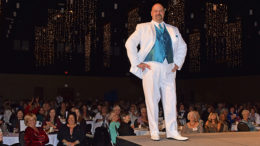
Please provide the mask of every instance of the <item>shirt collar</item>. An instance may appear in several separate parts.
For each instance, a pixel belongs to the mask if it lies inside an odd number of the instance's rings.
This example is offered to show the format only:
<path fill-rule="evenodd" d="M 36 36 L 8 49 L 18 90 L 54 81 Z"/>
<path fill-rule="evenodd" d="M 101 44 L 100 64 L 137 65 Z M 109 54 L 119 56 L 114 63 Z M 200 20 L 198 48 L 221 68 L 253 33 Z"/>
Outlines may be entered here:
<path fill-rule="evenodd" d="M 159 28 L 159 24 L 163 25 L 161 26 L 164 27 L 165 26 L 165 22 L 164 21 L 160 23 L 157 22 L 153 20 L 151 22 L 157 27 Z"/>

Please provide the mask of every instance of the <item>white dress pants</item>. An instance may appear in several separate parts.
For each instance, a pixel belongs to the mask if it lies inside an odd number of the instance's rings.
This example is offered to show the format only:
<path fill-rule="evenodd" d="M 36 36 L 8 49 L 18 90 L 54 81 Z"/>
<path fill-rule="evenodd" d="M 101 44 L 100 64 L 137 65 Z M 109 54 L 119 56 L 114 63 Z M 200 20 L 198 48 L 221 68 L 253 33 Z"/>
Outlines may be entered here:
<path fill-rule="evenodd" d="M 143 73 L 143 86 L 147 110 L 147 114 L 148 116 L 150 133 L 151 135 L 158 134 L 159 134 L 158 123 L 158 104 L 160 100 L 161 98 L 164 111 L 165 122 L 166 128 L 166 133 L 167 137 L 170 137 L 178 135 L 177 123 L 176 106 L 176 87 L 175 83 L 176 73 L 171 71 L 173 69 L 174 65 L 175 64 L 169 64 L 166 62 L 162 63 L 152 62 L 144 62 L 149 65 L 150 65 L 151 69 L 150 70 L 146 68 Z"/>

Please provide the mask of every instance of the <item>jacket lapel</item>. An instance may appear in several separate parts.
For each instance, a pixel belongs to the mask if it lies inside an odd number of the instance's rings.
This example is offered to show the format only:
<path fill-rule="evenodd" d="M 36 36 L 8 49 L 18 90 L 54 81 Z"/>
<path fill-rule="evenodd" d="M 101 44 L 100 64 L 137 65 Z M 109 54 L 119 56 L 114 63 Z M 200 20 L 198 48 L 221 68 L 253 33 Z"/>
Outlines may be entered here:
<path fill-rule="evenodd" d="M 174 46 L 174 42 L 176 42 L 176 33 L 173 31 L 175 30 L 168 26 L 170 25 L 166 24 L 165 24 L 167 31 L 168 31 L 172 41 L 172 45 Z M 173 51 L 174 49 L 176 47 L 173 47 Z"/>
<path fill-rule="evenodd" d="M 155 43 L 156 37 L 156 31 L 153 23 L 151 22 L 150 21 L 150 25 L 153 35 L 153 45 Z"/>

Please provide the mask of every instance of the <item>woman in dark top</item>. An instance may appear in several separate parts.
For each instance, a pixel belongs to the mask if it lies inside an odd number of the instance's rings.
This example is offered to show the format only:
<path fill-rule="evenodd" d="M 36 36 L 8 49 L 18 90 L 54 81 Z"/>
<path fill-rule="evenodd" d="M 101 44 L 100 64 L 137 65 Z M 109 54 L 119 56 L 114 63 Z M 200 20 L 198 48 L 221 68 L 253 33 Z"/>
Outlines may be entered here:
<path fill-rule="evenodd" d="M 122 117 L 122 121 L 121 119 L 122 123 L 121 121 L 120 126 L 118 129 L 119 136 L 128 136 L 135 135 L 134 130 L 130 125 L 131 124 L 130 119 L 131 121 L 130 115 L 127 113 L 123 113 L 121 117 Z"/>
<path fill-rule="evenodd" d="M 57 136 L 59 141 L 58 146 L 62 146 L 67 145 L 74 146 L 79 145 L 77 146 L 84 145 L 81 140 L 83 140 L 85 136 L 79 126 L 76 121 L 76 114 L 74 113 L 69 113 L 68 117 L 66 121 L 66 124 L 61 127 L 59 131 Z"/>
<path fill-rule="evenodd" d="M 24 141 L 26 146 L 43 146 L 49 142 L 49 139 L 47 135 L 43 129 L 41 128 L 37 128 L 36 125 L 36 115 L 31 113 L 30 113 L 26 115 L 24 119 L 25 119 L 25 125 L 28 126 L 25 130 Z"/>
<path fill-rule="evenodd" d="M 65 124 L 66 123 L 67 113 L 68 113 L 66 103 L 64 102 L 62 102 L 60 107 L 57 111 L 57 115 L 58 115 L 62 123 Z"/>
<path fill-rule="evenodd" d="M 17 133 L 19 131 L 20 127 L 20 120 L 23 120 L 24 118 L 24 114 L 22 110 L 18 110 L 15 114 L 12 115 L 9 121 L 10 121 L 11 125 L 10 126 L 10 130 L 9 128 L 10 132 L 14 132 Z"/>
<path fill-rule="evenodd" d="M 41 107 L 38 112 L 37 115 L 37 121 L 41 122 L 42 123 L 43 123 L 45 119 L 44 111 L 45 110 Z"/>
<path fill-rule="evenodd" d="M 53 108 L 49 110 L 46 120 L 43 123 L 43 128 L 46 129 L 44 130 L 49 132 L 47 133 L 57 132 L 61 126 L 62 125 L 60 121 L 60 120 L 56 114 L 56 110 Z"/>

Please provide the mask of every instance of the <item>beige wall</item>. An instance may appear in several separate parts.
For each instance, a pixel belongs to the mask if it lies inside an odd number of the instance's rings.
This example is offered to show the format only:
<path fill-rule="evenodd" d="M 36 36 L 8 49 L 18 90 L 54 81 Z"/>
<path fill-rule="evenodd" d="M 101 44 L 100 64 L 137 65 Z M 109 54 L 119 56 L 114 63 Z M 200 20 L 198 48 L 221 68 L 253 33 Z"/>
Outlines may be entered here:
<path fill-rule="evenodd" d="M 14 100 L 18 100 L 22 98 L 27 98 L 33 96 L 35 87 L 43 87 L 44 96 L 47 98 L 51 98 L 56 97 L 58 88 L 63 88 L 66 83 L 70 88 L 74 88 L 76 97 L 76 93 L 80 93 L 80 97 L 86 98 L 90 98 L 103 97 L 105 92 L 107 92 L 116 89 L 118 93 L 119 98 L 123 98 L 134 99 L 139 98 L 143 96 L 143 92 L 141 84 L 141 80 L 133 77 L 98 77 L 76 76 L 65 76 L 43 75 L 0 74 L 0 97 L 8 98 Z M 231 102 L 235 100 L 240 102 L 251 101 L 260 101 L 259 84 L 260 80 L 260 76 L 245 76 L 243 77 L 233 77 L 213 78 L 191 79 L 185 79 L 177 80 L 177 90 L 178 98 L 185 101 L 219 101 L 221 100 Z"/>

